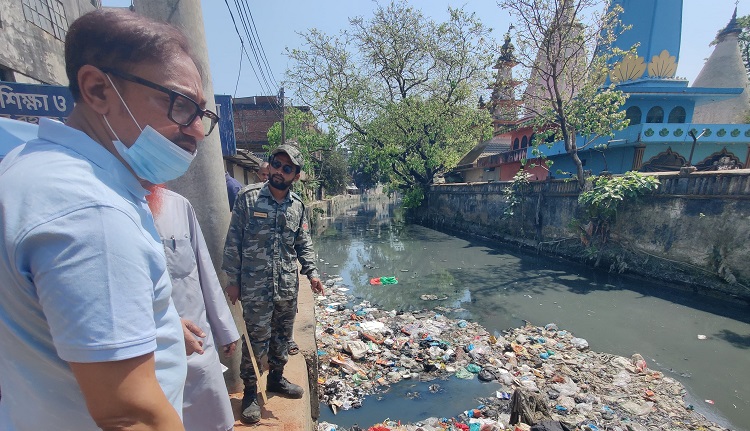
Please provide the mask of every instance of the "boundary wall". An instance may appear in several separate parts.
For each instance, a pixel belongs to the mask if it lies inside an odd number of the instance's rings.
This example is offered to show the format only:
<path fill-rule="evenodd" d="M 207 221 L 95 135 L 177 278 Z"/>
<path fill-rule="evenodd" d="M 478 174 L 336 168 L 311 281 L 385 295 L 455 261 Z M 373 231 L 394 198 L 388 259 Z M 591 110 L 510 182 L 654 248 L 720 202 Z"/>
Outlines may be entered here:
<path fill-rule="evenodd" d="M 596 250 L 584 246 L 578 221 L 584 217 L 577 201 L 579 192 L 574 181 L 554 180 L 530 184 L 522 193 L 522 202 L 510 217 L 503 215 L 509 204 L 503 192 L 512 183 L 506 182 L 444 184 L 432 186 L 421 209 L 415 215 L 417 223 L 453 233 L 467 234 L 516 245 L 520 247 L 602 267 L 611 271 L 655 279 L 673 286 L 692 289 L 707 294 L 750 302 L 750 266 L 747 261 L 750 251 L 750 169 L 694 173 L 682 176 L 678 173 L 654 173 L 661 183 L 657 191 L 634 202 L 625 202 L 620 206 L 608 243 Z"/>

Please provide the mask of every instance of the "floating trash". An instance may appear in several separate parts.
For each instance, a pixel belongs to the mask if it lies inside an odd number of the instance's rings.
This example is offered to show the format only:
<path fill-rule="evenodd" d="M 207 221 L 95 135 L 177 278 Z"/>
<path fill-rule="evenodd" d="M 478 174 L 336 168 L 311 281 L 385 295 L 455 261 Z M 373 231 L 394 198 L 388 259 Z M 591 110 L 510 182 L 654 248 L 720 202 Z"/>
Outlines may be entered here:
<path fill-rule="evenodd" d="M 333 288 L 328 295 L 316 297 L 317 317 L 316 335 L 319 364 L 318 389 L 319 399 L 335 412 L 361 407 L 366 396 L 381 394 L 393 384 L 406 379 L 428 381 L 454 376 L 464 379 L 477 378 L 485 384 L 502 385 L 495 395 L 478 401 L 466 399 L 466 406 L 455 406 L 460 413 L 454 418 L 426 418 L 417 424 L 405 424 L 386 418 L 382 423 L 351 427 L 350 431 L 497 431 L 510 429 L 530 431 L 530 425 L 509 423 L 511 409 L 517 407 L 541 421 L 562 421 L 582 431 L 618 430 L 643 431 L 650 429 L 683 429 L 719 431 L 727 430 L 709 421 L 683 400 L 686 390 L 678 381 L 648 367 L 644 358 L 635 352 L 630 358 L 591 351 L 587 341 L 551 323 L 538 327 L 528 322 L 523 327 L 491 332 L 470 320 L 449 318 L 464 310 L 442 306 L 411 312 L 381 310 L 366 301 L 357 302 L 343 289 Z M 320 422 L 316 431 L 344 431 L 335 425 Z M 432 301 L 443 298 L 435 294 L 422 294 L 421 300 Z M 331 275 L 325 284 L 332 287 L 343 280 Z M 438 384 L 429 384 L 429 393 L 442 391 Z M 418 399 L 424 395 L 412 390 L 406 397 Z"/>

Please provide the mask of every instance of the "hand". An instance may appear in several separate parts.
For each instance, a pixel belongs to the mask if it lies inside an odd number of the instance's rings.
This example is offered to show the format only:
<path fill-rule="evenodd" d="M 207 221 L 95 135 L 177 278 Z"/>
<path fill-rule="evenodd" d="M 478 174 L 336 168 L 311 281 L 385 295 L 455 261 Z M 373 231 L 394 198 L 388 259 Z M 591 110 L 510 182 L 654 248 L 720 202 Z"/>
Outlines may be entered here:
<path fill-rule="evenodd" d="M 186 354 L 189 356 L 194 353 L 203 354 L 204 352 L 202 347 L 203 341 L 196 338 L 196 336 L 202 338 L 206 336 L 206 335 L 196 324 L 189 320 L 185 319 L 181 319 L 182 323 L 185 342 Z"/>
<path fill-rule="evenodd" d="M 239 340 L 238 340 L 231 343 L 224 346 L 223 345 L 223 350 L 226 357 L 232 356 L 236 349 L 237 343 L 238 345 Z"/>
<path fill-rule="evenodd" d="M 240 291 L 239 286 L 231 284 L 229 284 L 226 288 L 225 290 L 233 306 L 236 302 L 239 297 L 240 293 Z"/>
<path fill-rule="evenodd" d="M 315 277 L 310 279 L 310 284 L 313 292 L 323 295 L 325 294 L 323 285 L 319 278 Z"/>

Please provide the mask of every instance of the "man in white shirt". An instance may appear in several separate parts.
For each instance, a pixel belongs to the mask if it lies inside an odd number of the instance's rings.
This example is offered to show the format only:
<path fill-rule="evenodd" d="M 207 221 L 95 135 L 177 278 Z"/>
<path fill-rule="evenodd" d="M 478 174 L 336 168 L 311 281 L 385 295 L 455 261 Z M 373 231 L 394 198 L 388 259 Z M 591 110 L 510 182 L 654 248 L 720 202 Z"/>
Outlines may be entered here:
<path fill-rule="evenodd" d="M 147 199 L 166 254 L 168 268 L 172 282 L 172 299 L 181 318 L 190 320 L 202 330 L 204 336 L 200 338 L 200 350 L 188 356 L 188 369 L 183 400 L 183 420 L 186 431 L 224 431 L 231 430 L 235 421 L 222 372 L 217 346 L 222 346 L 225 354 L 231 355 L 234 351 L 240 336 L 216 273 L 194 210 L 189 201 L 179 194 L 159 186 L 150 188 L 151 193 Z"/>

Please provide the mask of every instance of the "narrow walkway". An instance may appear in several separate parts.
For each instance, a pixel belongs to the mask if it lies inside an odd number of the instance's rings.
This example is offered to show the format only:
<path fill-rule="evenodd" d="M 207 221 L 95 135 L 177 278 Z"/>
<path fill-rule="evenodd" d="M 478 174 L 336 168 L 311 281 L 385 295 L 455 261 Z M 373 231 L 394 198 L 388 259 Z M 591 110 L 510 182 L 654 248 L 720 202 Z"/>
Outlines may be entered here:
<path fill-rule="evenodd" d="M 245 425 L 237 420 L 234 429 L 239 430 L 261 428 L 282 431 L 313 431 L 315 427 L 315 421 L 319 415 L 319 407 L 317 391 L 317 348 L 315 340 L 315 315 L 314 298 L 308 281 L 305 276 L 300 276 L 300 287 L 298 301 L 298 314 L 295 321 L 294 338 L 300 349 L 300 354 L 291 356 L 285 368 L 284 376 L 294 383 L 306 388 L 305 393 L 302 399 L 287 399 L 272 393 L 267 393 L 267 405 L 261 405 L 261 421 L 255 425 Z M 239 418 L 242 393 L 230 394 L 235 417 Z"/>

